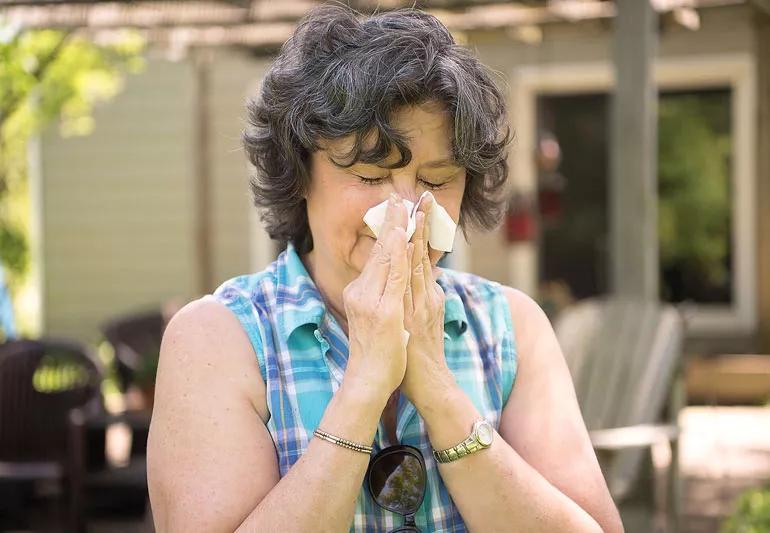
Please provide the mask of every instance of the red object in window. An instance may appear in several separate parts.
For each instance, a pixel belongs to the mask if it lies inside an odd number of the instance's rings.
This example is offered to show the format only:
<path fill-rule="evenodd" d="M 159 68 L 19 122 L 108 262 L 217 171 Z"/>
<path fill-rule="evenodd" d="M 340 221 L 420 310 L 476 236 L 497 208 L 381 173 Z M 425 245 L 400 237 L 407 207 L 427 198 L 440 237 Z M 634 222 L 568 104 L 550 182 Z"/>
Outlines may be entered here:
<path fill-rule="evenodd" d="M 561 191 L 552 189 L 541 189 L 538 194 L 538 204 L 541 216 L 545 220 L 549 222 L 558 220 L 562 213 L 562 195 Z"/>
<path fill-rule="evenodd" d="M 507 241 L 511 243 L 522 242 L 526 242 L 534 240 L 536 233 L 536 223 L 532 211 L 526 208 L 522 209 L 511 209 L 506 215 L 505 220 L 505 236 Z"/>

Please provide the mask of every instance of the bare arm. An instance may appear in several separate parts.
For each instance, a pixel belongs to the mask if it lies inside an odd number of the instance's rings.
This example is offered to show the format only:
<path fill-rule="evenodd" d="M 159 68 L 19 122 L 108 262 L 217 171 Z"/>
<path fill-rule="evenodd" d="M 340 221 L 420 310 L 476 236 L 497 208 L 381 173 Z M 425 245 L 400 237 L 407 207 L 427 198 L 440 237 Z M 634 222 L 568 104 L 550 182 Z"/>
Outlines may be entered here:
<path fill-rule="evenodd" d="M 591 532 L 622 533 L 623 527 L 604 480 L 581 415 L 568 369 L 548 319 L 536 303 L 519 291 L 506 288 L 517 335 L 519 366 L 515 385 L 502 414 L 499 432 L 490 448 L 452 462 L 439 465 L 441 474 L 466 523 L 474 531 Z M 480 415 L 467 395 L 448 378 L 444 398 L 418 408 L 425 419 L 431 441 L 436 449 L 450 447 L 465 438 L 472 424 Z"/>
<path fill-rule="evenodd" d="M 202 299 L 187 305 L 170 323 L 164 336 L 157 381 L 157 392 L 148 445 L 148 476 L 153 511 L 158 531 L 348 531 L 368 461 L 368 455 L 343 448 L 319 439 L 312 439 L 305 453 L 280 482 L 276 454 L 272 439 L 254 403 L 260 400 L 252 391 L 258 388 L 264 398 L 264 388 L 252 347 L 234 315 L 217 301 Z M 372 442 L 385 401 L 370 394 L 360 393 L 348 385 L 337 390 L 320 423 L 328 432 L 360 442 Z"/>
<path fill-rule="evenodd" d="M 170 321 L 162 342 L 156 388 L 156 397 L 148 444 L 148 480 L 156 528 L 162 531 L 348 531 L 370 456 L 313 437 L 299 461 L 280 479 L 275 446 L 266 427 L 265 389 L 251 343 L 236 317 L 219 302 L 207 297 L 187 305 Z M 403 319 L 402 301 L 407 278 L 406 213 L 404 205 L 391 202 L 383 229 L 362 274 L 345 288 L 343 295 L 350 331 L 350 352 L 344 380 L 326 409 L 319 427 L 334 435 L 360 443 L 371 444 L 388 397 L 403 379 L 406 363 L 406 350 L 402 343 Z"/>

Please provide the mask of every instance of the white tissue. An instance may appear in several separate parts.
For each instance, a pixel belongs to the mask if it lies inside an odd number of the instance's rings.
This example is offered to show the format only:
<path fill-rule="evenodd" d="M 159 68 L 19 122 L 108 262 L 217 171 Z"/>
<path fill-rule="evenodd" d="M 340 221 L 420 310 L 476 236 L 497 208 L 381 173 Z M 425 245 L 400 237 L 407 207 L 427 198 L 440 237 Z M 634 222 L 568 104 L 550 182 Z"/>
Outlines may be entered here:
<path fill-rule="evenodd" d="M 452 251 L 456 230 L 456 225 L 445 209 L 434 198 L 433 205 L 430 212 L 430 229 L 429 244 L 433 249 L 448 252 Z M 378 238 L 386 214 L 388 201 L 387 200 L 367 210 L 363 220 Z M 418 200 L 416 204 L 406 199 L 401 200 L 406 205 L 409 216 L 406 231 L 407 239 L 411 239 L 416 227 L 416 213 L 421 201 L 428 194 L 427 190 Z"/>

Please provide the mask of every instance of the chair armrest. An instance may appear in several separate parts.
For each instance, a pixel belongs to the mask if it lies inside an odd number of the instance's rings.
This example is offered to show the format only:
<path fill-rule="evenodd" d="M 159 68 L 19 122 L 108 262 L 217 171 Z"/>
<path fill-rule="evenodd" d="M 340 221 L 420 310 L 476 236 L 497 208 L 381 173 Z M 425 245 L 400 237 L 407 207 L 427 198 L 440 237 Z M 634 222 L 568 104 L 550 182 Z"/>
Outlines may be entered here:
<path fill-rule="evenodd" d="M 680 432 L 679 426 L 673 425 L 642 424 L 633 426 L 604 429 L 588 431 L 590 436 L 594 449 L 604 451 L 617 451 L 631 448 L 650 447 L 660 442 L 672 442 L 678 439 Z"/>
<path fill-rule="evenodd" d="M 0 462 L 0 479 L 7 480 L 59 480 L 63 474 L 61 465 L 54 461 L 47 461 L 43 462 Z"/>

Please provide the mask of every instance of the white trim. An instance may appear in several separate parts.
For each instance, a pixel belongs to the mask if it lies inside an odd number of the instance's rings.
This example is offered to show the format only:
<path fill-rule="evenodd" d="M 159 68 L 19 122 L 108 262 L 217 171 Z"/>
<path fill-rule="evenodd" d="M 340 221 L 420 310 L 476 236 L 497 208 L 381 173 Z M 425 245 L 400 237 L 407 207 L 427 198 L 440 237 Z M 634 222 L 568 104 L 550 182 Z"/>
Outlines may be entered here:
<path fill-rule="evenodd" d="M 697 305 L 690 308 L 689 329 L 695 335 L 714 336 L 726 334 L 749 334 L 755 331 L 757 321 L 756 300 L 756 125 L 755 121 L 757 106 L 755 61 L 750 54 L 726 54 L 694 57 L 659 58 L 654 66 L 654 77 L 660 89 L 697 88 L 728 86 L 732 89 L 732 114 L 733 154 L 731 171 L 733 200 L 732 212 L 733 264 L 733 306 Z M 609 91 L 614 83 L 614 70 L 610 62 L 526 66 L 514 69 L 511 76 L 511 121 L 518 138 L 512 157 L 512 184 L 525 191 L 534 191 L 537 177 L 533 159 L 536 123 L 536 97 L 540 94 Z M 536 287 L 538 283 L 536 263 L 537 254 L 531 253 L 525 261 L 511 261 L 511 279 L 520 287 Z"/>

